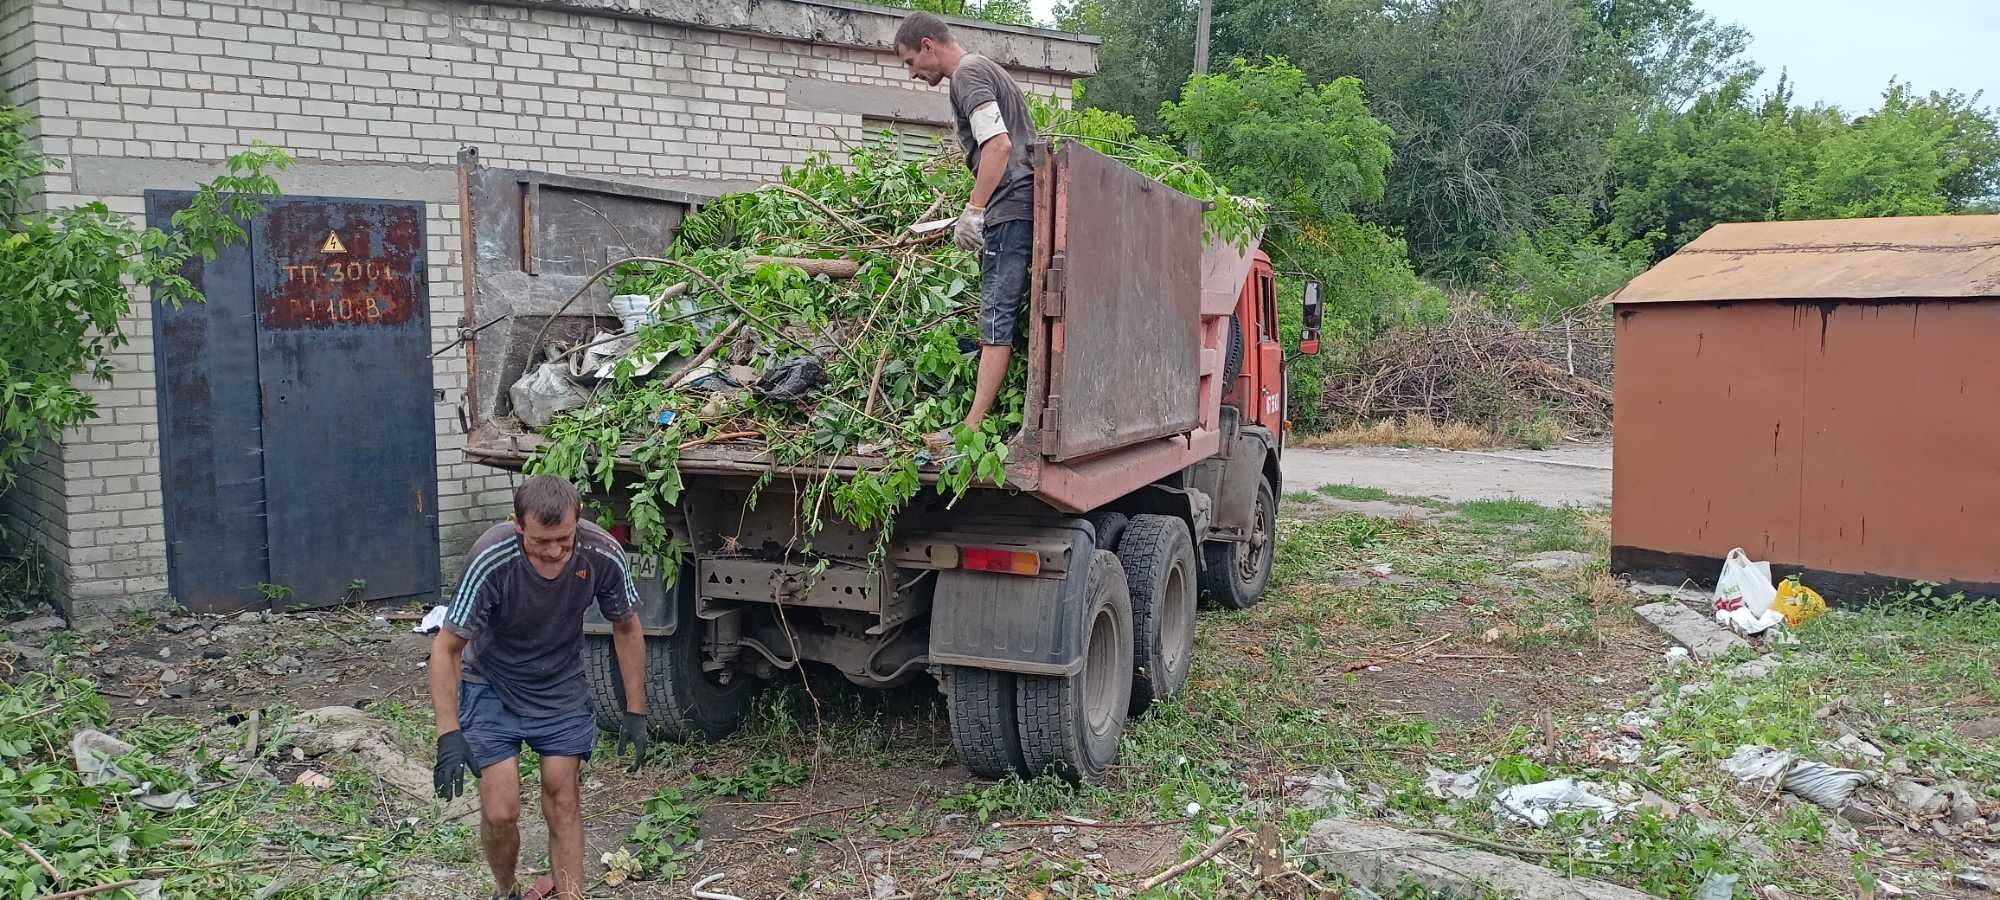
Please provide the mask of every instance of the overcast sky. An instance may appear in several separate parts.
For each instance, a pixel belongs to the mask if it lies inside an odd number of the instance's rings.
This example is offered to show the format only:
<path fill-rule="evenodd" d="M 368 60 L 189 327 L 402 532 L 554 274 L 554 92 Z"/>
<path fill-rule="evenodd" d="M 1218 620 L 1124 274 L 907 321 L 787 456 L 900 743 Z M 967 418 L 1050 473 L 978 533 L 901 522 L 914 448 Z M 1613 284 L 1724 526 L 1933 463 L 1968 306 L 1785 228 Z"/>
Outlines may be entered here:
<path fill-rule="evenodd" d="M 1767 85 L 1786 67 L 1797 87 L 1794 101 L 1807 105 L 1824 100 L 1853 112 L 1873 108 L 1891 76 L 1909 82 L 1920 92 L 1955 88 L 1966 93 L 1983 90 L 1982 106 L 2000 106 L 2000 0 L 1698 0 L 1700 6 L 1722 21 L 1743 25 L 1754 38 L 1748 54 L 1767 70 Z M 1031 0 L 1039 22 L 1053 22 L 1054 0 Z"/>

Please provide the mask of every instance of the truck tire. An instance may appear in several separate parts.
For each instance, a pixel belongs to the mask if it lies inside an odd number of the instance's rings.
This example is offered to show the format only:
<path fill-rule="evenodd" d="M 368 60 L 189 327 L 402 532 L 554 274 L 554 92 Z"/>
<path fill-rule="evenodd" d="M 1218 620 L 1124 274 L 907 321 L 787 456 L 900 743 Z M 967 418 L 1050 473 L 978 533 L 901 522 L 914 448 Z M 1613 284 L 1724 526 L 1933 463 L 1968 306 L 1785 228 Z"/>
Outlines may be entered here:
<path fill-rule="evenodd" d="M 1013 673 L 955 666 L 949 673 L 948 714 L 953 740 L 965 765 L 977 777 L 997 780 L 1012 774 L 1026 773 L 1018 726 L 1016 677 Z"/>
<path fill-rule="evenodd" d="M 1125 514 L 1113 511 L 1102 511 L 1088 514 L 1084 518 L 1092 524 L 1096 536 L 1095 545 L 1097 549 L 1116 551 L 1121 537 L 1129 526 L 1129 519 Z"/>
<path fill-rule="evenodd" d="M 1192 539 L 1185 521 L 1171 516 L 1146 514 L 1133 517 L 1116 551 L 1127 579 L 1133 619 L 1135 671 L 1129 713 L 1139 715 L 1156 700 L 1177 695 L 1186 683 L 1194 645 L 1197 566 Z"/>
<path fill-rule="evenodd" d="M 1115 763 L 1131 697 L 1134 643 L 1131 605 L 1122 568 L 1115 553 L 1098 550 L 1091 561 L 1087 577 L 1083 669 L 1071 676 L 1016 675 L 1020 741 L 1028 775 L 1052 772 L 1072 781 L 1095 782 Z"/>
<path fill-rule="evenodd" d="M 714 741 L 729 735 L 742 723 L 758 684 L 754 677 L 742 672 L 723 685 L 701 668 L 704 622 L 693 613 L 692 571 L 683 571 L 681 605 L 676 633 L 668 636 L 650 636 L 646 638 L 645 675 L 647 717 L 651 733 L 676 741 Z M 594 710 L 599 726 L 616 734 L 621 725 L 625 707 L 621 677 L 611 635 L 586 635 L 586 666 Z"/>
<path fill-rule="evenodd" d="M 1202 548 L 1204 565 L 1199 583 L 1203 599 L 1230 609 L 1247 609 L 1260 601 L 1269 583 L 1275 549 L 1275 496 L 1269 481 L 1259 477 L 1249 540 L 1240 542 L 1206 541 Z"/>

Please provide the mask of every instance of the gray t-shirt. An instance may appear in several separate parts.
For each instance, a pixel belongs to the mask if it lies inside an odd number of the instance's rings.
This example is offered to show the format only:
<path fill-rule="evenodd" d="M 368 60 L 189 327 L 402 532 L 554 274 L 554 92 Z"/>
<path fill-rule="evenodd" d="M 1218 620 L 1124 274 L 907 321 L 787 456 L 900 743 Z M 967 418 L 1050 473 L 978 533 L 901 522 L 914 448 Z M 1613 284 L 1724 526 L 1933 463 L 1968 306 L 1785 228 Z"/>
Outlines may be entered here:
<path fill-rule="evenodd" d="M 525 554 L 520 530 L 511 521 L 492 527 L 475 542 L 443 626 L 469 641 L 462 678 L 492 685 L 506 708 L 516 716 L 538 718 L 569 714 L 589 707 L 589 692 L 584 670 L 582 622 L 590 603 L 596 603 L 606 620 L 616 622 L 634 614 L 640 602 L 623 550 L 607 532 L 587 520 L 578 522 L 573 554 L 560 575 L 553 579 L 541 577 Z"/>
<path fill-rule="evenodd" d="M 1007 168 L 988 203 L 985 221 L 988 226 L 1010 221 L 1033 220 L 1033 177 L 1030 152 L 1036 136 L 1030 112 L 1020 88 L 1001 66 L 981 55 L 967 53 L 951 76 L 951 97 L 958 139 L 965 154 L 967 166 L 977 174 L 979 150 L 970 122 L 972 112 L 988 102 L 997 104 L 1013 145 Z"/>

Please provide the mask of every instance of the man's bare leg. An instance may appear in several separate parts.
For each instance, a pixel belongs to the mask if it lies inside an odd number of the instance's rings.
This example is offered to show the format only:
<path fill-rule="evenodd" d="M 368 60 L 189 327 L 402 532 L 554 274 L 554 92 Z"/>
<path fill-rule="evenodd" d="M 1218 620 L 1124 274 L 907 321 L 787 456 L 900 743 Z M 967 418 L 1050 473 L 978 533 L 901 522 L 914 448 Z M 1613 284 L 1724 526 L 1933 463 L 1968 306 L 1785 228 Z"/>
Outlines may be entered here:
<path fill-rule="evenodd" d="M 542 795 L 542 810 L 548 826 L 549 854 L 556 892 L 553 896 L 562 900 L 583 900 L 582 873 L 584 843 L 580 815 L 579 784 L 580 760 L 576 757 L 547 756 L 541 761 Z"/>
<path fill-rule="evenodd" d="M 966 429 L 977 429 L 992 409 L 1007 373 L 1013 347 L 1009 345 L 984 345 L 981 349 L 975 385 L 975 392 L 973 404 L 964 422 Z"/>
<path fill-rule="evenodd" d="M 479 789 L 481 820 L 481 839 L 486 859 L 495 881 L 495 895 L 504 897 L 515 889 L 519 847 L 520 783 L 517 757 L 486 766 L 479 774 Z"/>

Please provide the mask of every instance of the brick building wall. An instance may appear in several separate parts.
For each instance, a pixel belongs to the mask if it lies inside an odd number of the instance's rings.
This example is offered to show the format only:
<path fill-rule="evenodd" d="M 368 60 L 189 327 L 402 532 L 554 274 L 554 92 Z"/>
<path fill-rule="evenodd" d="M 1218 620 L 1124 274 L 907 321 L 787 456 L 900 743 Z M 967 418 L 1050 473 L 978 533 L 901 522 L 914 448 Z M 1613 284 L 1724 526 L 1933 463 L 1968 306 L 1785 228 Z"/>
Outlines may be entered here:
<path fill-rule="evenodd" d="M 278 179 L 287 194 L 424 200 L 434 348 L 452 343 L 463 308 L 455 155 L 474 146 L 486 165 L 622 178 L 707 196 L 773 178 L 787 165 L 868 139 L 862 121 L 937 123 L 947 112 L 941 93 L 910 81 L 890 50 L 894 12 L 821 0 L 768 0 L 748 12 L 709 0 L 523 0 L 516 4 L 434 0 L 0 0 L 0 91 L 35 117 L 39 149 L 60 163 L 36 199 L 48 207 L 100 199 L 118 213 L 142 216 L 144 190 L 190 188 L 217 172 L 216 163 L 257 140 L 284 148 L 299 161 Z M 73 616 L 159 602 L 168 590 L 150 304 L 138 295 L 109 385 L 89 384 L 100 415 L 45 452 L 6 498 L 4 512 L 43 549 Z M 446 582 L 456 577 L 457 558 L 481 529 L 506 514 L 513 476 L 466 462 L 459 414 L 466 387 L 466 358 L 454 347 L 434 363 L 440 532 Z M 1094 43 L 1074 36 L 964 22 L 960 40 L 1008 65 L 1032 91 L 1066 99 L 1071 80 L 1094 69 Z"/>

